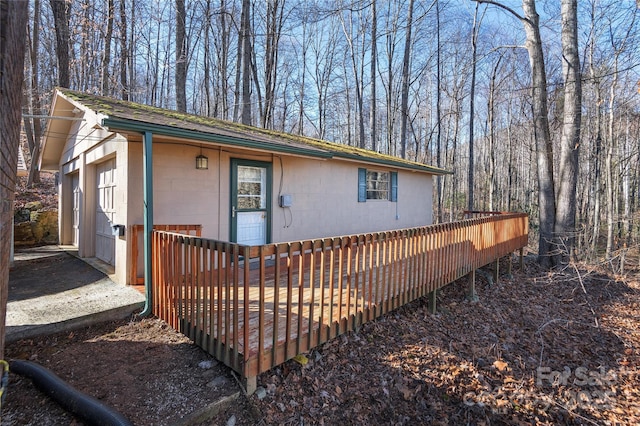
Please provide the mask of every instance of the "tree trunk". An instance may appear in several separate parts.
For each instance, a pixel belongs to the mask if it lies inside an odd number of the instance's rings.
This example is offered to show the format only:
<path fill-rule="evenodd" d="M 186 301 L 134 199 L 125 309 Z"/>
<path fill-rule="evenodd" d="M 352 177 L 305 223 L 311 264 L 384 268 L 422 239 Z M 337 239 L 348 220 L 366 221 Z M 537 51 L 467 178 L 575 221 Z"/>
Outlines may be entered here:
<path fill-rule="evenodd" d="M 614 131 L 615 117 L 614 108 L 616 96 L 615 97 L 618 79 L 618 55 L 616 55 L 614 62 L 613 80 L 610 89 L 609 106 L 608 141 L 607 152 L 605 161 L 606 185 L 606 196 L 607 204 L 606 208 L 607 224 L 606 255 L 607 262 L 612 260 L 614 245 L 614 228 L 615 224 L 614 213 L 614 204 L 616 201 L 614 195 L 614 183 L 613 156 L 616 144 Z"/>
<path fill-rule="evenodd" d="M 351 129 L 349 129 L 348 144 L 365 148 L 366 146 L 364 119 L 362 85 L 363 78 L 362 73 L 358 69 L 354 39 L 351 33 L 353 26 L 351 15 L 348 23 L 347 21 L 346 23 L 341 13 L 343 33 L 349 46 L 349 55 L 347 55 L 350 59 L 354 79 L 353 86 L 355 90 L 356 97 L 357 119 L 356 125 L 358 130 L 357 134 L 358 140 L 357 144 L 352 140 Z M 350 120 L 351 111 L 348 111 L 349 118 L 348 122 L 349 128 L 351 125 L 351 118 Z M 345 71 L 345 81 L 348 81 L 346 70 Z M 364 58 L 360 58 L 362 65 L 364 61 Z M 364 56 L 364 48 L 361 52 Z M 353 10 L 350 14 L 354 14 Z"/>
<path fill-rule="evenodd" d="M 8 287 L 10 255 L 12 242 L 12 233 L 13 203 L 15 195 L 15 190 L 20 132 L 22 88 L 24 78 L 25 34 L 28 12 L 28 2 L 22 1 L 0 0 L 0 69 L 0 135 L 0 154 L 2 158 L 0 180 L 0 190 L 3 202 L 3 207 L 0 211 L 0 341 L 0 359 L 4 359 L 4 353 L 6 329 L 5 315 L 8 298 Z"/>
<path fill-rule="evenodd" d="M 440 35 L 441 37 L 440 15 L 439 0 L 436 0 L 436 53 L 437 57 L 436 72 L 436 124 L 437 128 L 436 139 L 436 147 L 437 167 L 441 168 L 441 158 L 440 154 L 441 150 L 442 114 L 441 91 L 441 75 L 442 71 L 441 56 L 441 48 L 442 50 Z M 442 204 L 440 195 L 442 192 L 442 176 L 438 175 L 436 178 L 437 194 L 437 222 L 440 223 L 443 221 L 443 217 Z M 452 186 L 456 186 L 453 182 Z"/>
<path fill-rule="evenodd" d="M 284 4 L 277 0 L 271 0 L 267 2 L 267 14 L 266 25 L 267 29 L 265 55 L 265 90 L 264 107 L 261 119 L 263 128 L 273 128 L 273 115 L 275 103 L 275 94 L 277 85 L 278 69 L 279 62 L 278 60 L 280 39 L 282 32 L 284 8 Z"/>
<path fill-rule="evenodd" d="M 491 0 L 474 0 L 479 2 L 492 4 L 502 8 L 515 16 L 523 22 L 526 37 L 525 46 L 528 52 L 531 72 L 531 89 L 534 136 L 536 147 L 536 156 L 538 187 L 539 228 L 538 261 L 542 266 L 550 267 L 556 264 L 556 260 L 554 251 L 557 247 L 554 240 L 555 214 L 556 210 L 553 171 L 553 151 L 548 118 L 547 93 L 547 83 L 544 57 L 539 24 L 539 17 L 537 13 L 535 0 L 522 0 L 524 16 L 521 16 L 512 9 L 498 2 Z"/>
<path fill-rule="evenodd" d="M 185 0 L 176 0 L 176 70 L 175 74 L 176 106 L 178 111 L 181 112 L 186 113 L 186 85 L 187 63 L 188 53 L 186 37 L 186 22 Z"/>
<path fill-rule="evenodd" d="M 221 111 L 220 117 L 225 120 L 229 118 L 229 109 L 227 96 L 229 88 L 229 84 L 227 74 L 228 70 L 229 54 L 230 47 L 229 40 L 230 31 L 227 25 L 226 14 L 226 5 L 224 0 L 220 0 L 220 9 L 222 12 L 219 19 L 220 25 L 221 46 L 219 51 L 220 85 Z M 216 104 L 219 102 L 216 99 Z"/>
<path fill-rule="evenodd" d="M 210 88 L 211 84 L 210 67 L 210 37 L 211 15 L 211 0 L 206 0 L 205 5 L 205 19 L 204 26 L 205 30 L 204 35 L 204 76 L 205 102 L 205 113 L 209 118 L 211 115 L 211 95 Z"/>
<path fill-rule="evenodd" d="M 408 98 L 410 71 L 410 60 L 412 39 L 413 13 L 414 0 L 409 0 L 408 13 L 406 24 L 406 30 L 402 73 L 401 94 L 401 135 L 400 133 L 401 157 L 406 160 L 407 131 L 408 109 Z"/>
<path fill-rule="evenodd" d="M 39 78 L 39 37 L 41 29 L 39 25 L 40 21 L 40 0 L 35 0 L 34 5 L 33 28 L 31 41 L 29 58 L 31 67 L 31 75 L 30 86 L 26 97 L 28 110 L 33 114 L 40 114 L 41 108 L 41 102 Z M 42 133 L 42 124 L 40 119 L 36 118 L 28 118 L 24 117 L 24 124 L 25 132 L 28 138 L 31 157 L 27 186 L 30 187 L 35 183 L 40 183 L 40 176 L 38 162 L 33 160 L 39 158 Z"/>
<path fill-rule="evenodd" d="M 539 16 L 536 11 L 535 0 L 523 0 L 523 8 L 525 17 L 524 24 L 526 36 L 526 45 L 529 55 L 532 80 L 531 82 L 532 108 L 534 123 L 534 133 L 536 144 L 537 171 L 538 177 L 538 199 L 540 222 L 539 228 L 540 232 L 538 248 L 538 262 L 543 266 L 549 267 L 555 265 L 554 253 L 555 247 L 553 234 L 555 223 L 555 198 L 553 172 L 553 152 L 548 119 L 547 92 L 547 84 L 544 57 L 539 25 Z"/>
<path fill-rule="evenodd" d="M 376 97 L 377 95 L 376 91 L 377 57 L 377 17 L 376 0 L 372 0 L 371 7 L 372 5 L 372 17 L 371 40 L 371 66 L 370 70 L 371 78 L 371 94 L 370 127 L 370 131 L 371 151 L 377 151 L 377 101 Z"/>
<path fill-rule="evenodd" d="M 242 63 L 242 108 L 241 123 L 247 125 L 251 125 L 252 118 L 250 85 L 251 77 L 251 59 L 252 55 L 251 50 L 251 23 L 250 14 L 251 0 L 243 0 L 242 4 L 241 27 L 242 51 L 241 59 Z"/>
<path fill-rule="evenodd" d="M 128 59 L 127 38 L 127 18 L 126 13 L 125 0 L 120 0 L 120 45 L 121 49 L 120 66 L 120 74 L 121 94 L 122 100 L 129 101 L 129 87 L 127 81 L 127 63 Z"/>
<path fill-rule="evenodd" d="M 468 199 L 467 210 L 472 211 L 474 210 L 474 118 L 476 74 L 477 40 L 478 25 L 477 21 L 479 4 L 476 2 L 472 32 L 472 75 L 470 91 L 470 106 L 469 129 L 469 154 L 468 177 Z"/>
<path fill-rule="evenodd" d="M 102 62 L 101 84 L 102 88 L 102 96 L 109 96 L 109 78 L 110 76 L 109 69 L 111 53 L 111 44 L 113 31 L 114 11 L 114 0 L 108 0 L 107 13 L 107 28 L 104 41 L 104 54 Z"/>
<path fill-rule="evenodd" d="M 50 0 L 50 4 L 52 9 L 56 36 L 56 50 L 58 66 L 58 85 L 65 88 L 70 88 L 70 58 L 69 53 L 70 31 L 69 33 L 70 3 L 66 0 Z"/>
<path fill-rule="evenodd" d="M 571 256 L 575 239 L 576 203 L 576 191 L 578 176 L 578 161 L 580 138 L 582 96 L 580 62 L 578 48 L 577 11 L 577 0 L 562 0 L 561 7 L 562 30 L 561 34 L 562 44 L 562 63 L 564 86 L 564 103 L 558 188 L 557 204 L 555 228 L 555 235 L 561 243 L 560 247 L 565 255 Z"/>
<path fill-rule="evenodd" d="M 489 206 L 488 210 L 490 211 L 501 210 L 496 208 L 495 204 L 494 195 L 496 186 L 496 170 L 495 159 L 496 155 L 495 150 L 495 106 L 496 84 L 496 79 L 499 65 L 503 56 L 501 55 L 494 66 L 489 86 L 489 92 L 487 109 L 488 119 L 487 117 L 488 127 L 488 131 L 489 145 L 488 149 L 489 153 L 489 185 L 488 192 Z"/>

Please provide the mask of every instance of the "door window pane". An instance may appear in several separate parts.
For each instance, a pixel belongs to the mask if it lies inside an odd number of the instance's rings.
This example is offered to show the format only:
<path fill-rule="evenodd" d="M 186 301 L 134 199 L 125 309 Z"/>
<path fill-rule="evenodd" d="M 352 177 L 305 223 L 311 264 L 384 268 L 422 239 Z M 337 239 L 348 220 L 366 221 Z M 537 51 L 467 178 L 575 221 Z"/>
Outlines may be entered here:
<path fill-rule="evenodd" d="M 243 210 L 266 209 L 266 168 L 243 166 L 238 166 L 237 206 L 238 210 Z"/>

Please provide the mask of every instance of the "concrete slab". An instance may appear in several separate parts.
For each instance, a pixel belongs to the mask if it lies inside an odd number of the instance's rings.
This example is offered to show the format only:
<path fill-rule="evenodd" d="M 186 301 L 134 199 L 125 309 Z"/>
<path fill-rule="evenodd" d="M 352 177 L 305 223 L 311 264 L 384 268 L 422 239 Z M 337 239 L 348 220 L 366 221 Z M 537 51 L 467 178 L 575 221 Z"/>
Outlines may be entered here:
<path fill-rule="evenodd" d="M 144 306 L 144 295 L 131 287 L 115 284 L 107 275 L 56 246 L 49 246 L 17 251 L 15 256 L 14 265 L 10 271 L 9 282 L 9 295 L 6 316 L 6 342 L 64 331 L 68 331 L 101 322 L 125 318 Z"/>

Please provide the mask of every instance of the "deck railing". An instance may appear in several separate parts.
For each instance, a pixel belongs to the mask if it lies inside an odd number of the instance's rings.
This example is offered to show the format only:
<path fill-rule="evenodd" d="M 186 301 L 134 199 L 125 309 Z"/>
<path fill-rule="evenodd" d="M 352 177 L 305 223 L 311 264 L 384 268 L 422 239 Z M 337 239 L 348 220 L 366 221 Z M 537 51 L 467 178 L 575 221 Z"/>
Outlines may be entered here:
<path fill-rule="evenodd" d="M 502 214 L 410 229 L 252 247 L 156 230 L 153 235 L 153 308 L 155 314 L 192 339 L 201 347 L 247 378 L 255 376 L 342 333 L 355 329 L 364 323 L 439 288 L 527 245 L 528 219 L 527 214 Z"/>
<path fill-rule="evenodd" d="M 143 238 L 144 224 L 135 224 L 130 227 L 131 256 L 132 262 L 130 272 L 129 285 L 137 285 L 144 284 L 144 275 L 138 275 L 138 262 L 141 255 L 139 249 L 143 244 Z M 197 236 L 201 236 L 202 225 L 190 224 L 184 225 L 154 225 L 153 230 L 165 231 Z"/>

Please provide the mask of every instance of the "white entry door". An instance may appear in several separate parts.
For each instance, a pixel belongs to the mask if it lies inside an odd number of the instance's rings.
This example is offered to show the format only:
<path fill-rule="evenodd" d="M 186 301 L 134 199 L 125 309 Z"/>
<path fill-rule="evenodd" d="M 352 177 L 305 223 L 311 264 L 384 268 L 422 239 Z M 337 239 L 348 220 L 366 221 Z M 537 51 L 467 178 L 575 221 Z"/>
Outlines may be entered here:
<path fill-rule="evenodd" d="M 112 265 L 115 265 L 115 237 L 113 236 L 111 227 L 115 214 L 115 190 L 116 186 L 115 177 L 115 159 L 112 159 L 98 165 L 96 169 L 97 194 L 96 217 L 96 257 L 101 260 Z"/>
<path fill-rule="evenodd" d="M 231 241 L 246 245 L 263 245 L 269 241 L 270 191 L 270 177 L 271 163 L 240 160 L 232 160 L 231 217 Z"/>
<path fill-rule="evenodd" d="M 76 247 L 78 247 L 79 243 L 80 217 L 80 212 L 81 194 L 79 182 L 79 173 L 75 173 L 72 177 L 73 204 L 72 209 L 73 213 L 72 222 L 72 244 Z"/>

